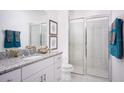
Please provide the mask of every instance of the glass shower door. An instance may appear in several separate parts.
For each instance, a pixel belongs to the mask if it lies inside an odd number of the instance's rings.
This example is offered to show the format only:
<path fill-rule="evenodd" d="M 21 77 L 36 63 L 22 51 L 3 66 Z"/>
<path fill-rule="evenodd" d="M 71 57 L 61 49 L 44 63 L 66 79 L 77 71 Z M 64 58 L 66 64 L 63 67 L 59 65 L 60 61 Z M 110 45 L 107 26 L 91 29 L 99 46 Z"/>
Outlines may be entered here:
<path fill-rule="evenodd" d="M 73 65 L 74 71 L 72 72 L 80 74 L 84 74 L 84 30 L 85 32 L 84 27 L 84 20 L 82 19 L 77 19 L 75 20 L 71 20 L 70 23 L 70 32 L 69 36 L 70 34 L 69 39 L 69 63 Z"/>
<path fill-rule="evenodd" d="M 97 18 L 87 19 L 86 24 L 87 22 L 87 74 L 98 76 L 106 78 L 108 78 L 108 30 L 109 26 L 108 28 L 109 24 L 108 17 L 104 17 L 100 18 Z"/>

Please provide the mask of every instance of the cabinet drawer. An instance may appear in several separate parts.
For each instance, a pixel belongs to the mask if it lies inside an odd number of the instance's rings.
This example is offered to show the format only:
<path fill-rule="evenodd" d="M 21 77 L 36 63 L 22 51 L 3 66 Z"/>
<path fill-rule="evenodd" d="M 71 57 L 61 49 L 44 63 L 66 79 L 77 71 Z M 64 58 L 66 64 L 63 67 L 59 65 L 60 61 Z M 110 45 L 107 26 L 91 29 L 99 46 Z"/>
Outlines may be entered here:
<path fill-rule="evenodd" d="M 59 62 L 55 64 L 55 81 L 60 81 L 61 79 L 61 75 L 62 67 L 61 62 Z"/>
<path fill-rule="evenodd" d="M 29 77 L 33 74 L 34 74 L 42 69 L 43 69 L 50 65 L 54 63 L 54 61 L 53 57 L 46 59 L 32 64 L 24 67 L 22 69 L 22 80 L 23 80 Z"/>
<path fill-rule="evenodd" d="M 50 66 L 43 71 L 43 72 L 46 77 L 45 78 L 45 82 L 53 82 L 54 80 L 54 65 L 50 65 Z"/>
<path fill-rule="evenodd" d="M 2 75 L 0 75 L 0 82 L 20 82 L 21 80 L 21 70 L 19 69 L 17 70 L 15 70 Z"/>
<path fill-rule="evenodd" d="M 62 55 L 61 54 L 56 56 L 55 57 L 55 63 L 62 62 Z"/>

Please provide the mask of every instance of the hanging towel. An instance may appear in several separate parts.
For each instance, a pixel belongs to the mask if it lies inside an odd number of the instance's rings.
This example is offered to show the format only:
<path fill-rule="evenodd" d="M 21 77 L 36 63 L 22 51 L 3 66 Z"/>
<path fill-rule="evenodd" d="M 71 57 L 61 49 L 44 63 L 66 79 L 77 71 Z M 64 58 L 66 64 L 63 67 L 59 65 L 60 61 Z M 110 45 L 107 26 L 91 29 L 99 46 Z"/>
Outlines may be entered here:
<path fill-rule="evenodd" d="M 14 47 L 21 47 L 20 36 L 20 32 L 18 31 L 14 31 Z"/>
<path fill-rule="evenodd" d="M 17 32 L 16 30 L 15 35 L 15 40 L 16 42 L 20 42 L 20 32 Z"/>
<path fill-rule="evenodd" d="M 113 24 L 112 25 L 112 29 L 111 33 L 112 37 L 111 43 L 109 45 L 109 51 L 111 54 L 112 55 L 116 57 L 117 58 L 122 59 L 123 55 L 123 20 L 119 18 L 116 18 Z"/>
<path fill-rule="evenodd" d="M 5 34 L 4 43 L 4 48 L 12 48 L 14 45 L 14 41 L 13 43 L 14 37 L 14 32 L 10 30 L 5 30 Z"/>

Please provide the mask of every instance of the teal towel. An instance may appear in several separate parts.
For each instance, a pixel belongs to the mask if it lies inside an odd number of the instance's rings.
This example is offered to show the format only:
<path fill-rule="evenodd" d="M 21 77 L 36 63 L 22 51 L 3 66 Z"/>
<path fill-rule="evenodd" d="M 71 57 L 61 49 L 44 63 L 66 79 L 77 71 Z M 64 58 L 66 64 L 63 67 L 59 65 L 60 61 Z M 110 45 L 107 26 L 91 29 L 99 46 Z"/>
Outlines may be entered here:
<path fill-rule="evenodd" d="M 20 36 L 20 32 L 18 31 L 14 31 L 14 47 L 21 47 Z"/>
<path fill-rule="evenodd" d="M 114 31 L 115 35 L 115 40 L 113 44 L 111 42 L 109 45 L 109 51 L 111 54 L 112 55 L 116 57 L 117 58 L 122 59 L 123 57 L 123 20 L 118 18 L 116 18 L 114 22 L 114 25 L 111 32 L 112 34 Z"/>
<path fill-rule="evenodd" d="M 20 33 L 19 31 L 5 30 L 5 34 L 4 43 L 4 48 L 12 48 L 16 47 L 17 49 L 17 47 L 21 47 Z"/>
<path fill-rule="evenodd" d="M 10 30 L 5 30 L 5 34 L 4 43 L 4 48 L 12 48 L 14 45 L 14 40 L 13 42 L 14 38 L 14 32 Z"/>

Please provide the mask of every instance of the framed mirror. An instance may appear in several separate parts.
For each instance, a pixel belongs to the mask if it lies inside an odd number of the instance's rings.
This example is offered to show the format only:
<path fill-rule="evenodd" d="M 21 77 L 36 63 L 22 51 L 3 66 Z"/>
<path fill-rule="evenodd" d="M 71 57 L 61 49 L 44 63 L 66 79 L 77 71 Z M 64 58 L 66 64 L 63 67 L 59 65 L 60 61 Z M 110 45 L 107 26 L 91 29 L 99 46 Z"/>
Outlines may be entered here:
<path fill-rule="evenodd" d="M 36 46 L 37 47 L 44 46 L 48 46 L 47 43 L 48 41 L 47 36 L 48 38 L 47 27 L 47 23 L 40 23 L 38 24 L 30 24 L 30 45 Z"/>

